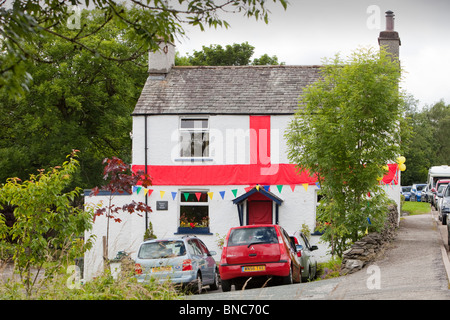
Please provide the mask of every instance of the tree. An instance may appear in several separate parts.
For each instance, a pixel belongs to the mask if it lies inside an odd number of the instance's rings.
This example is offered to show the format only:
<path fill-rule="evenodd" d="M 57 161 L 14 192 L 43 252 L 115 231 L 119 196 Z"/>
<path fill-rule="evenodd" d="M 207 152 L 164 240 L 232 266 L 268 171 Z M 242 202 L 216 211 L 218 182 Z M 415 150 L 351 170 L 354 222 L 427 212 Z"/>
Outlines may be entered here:
<path fill-rule="evenodd" d="M 94 212 L 94 222 L 96 217 L 106 215 L 107 221 L 105 243 L 105 251 L 103 257 L 106 263 L 105 266 L 109 263 L 108 253 L 109 245 L 109 224 L 111 219 L 119 224 L 122 221 L 119 216 L 120 212 L 127 212 L 131 214 L 135 213 L 139 214 L 152 212 L 151 207 L 141 201 L 137 203 L 133 200 L 128 204 L 118 207 L 113 203 L 114 196 L 122 193 L 132 194 L 132 187 L 142 183 L 143 188 L 151 185 L 151 177 L 142 170 L 135 172 L 131 172 L 131 168 L 122 160 L 114 156 L 112 159 L 104 159 L 103 163 L 105 166 L 103 173 L 103 178 L 107 183 L 100 188 L 98 187 L 93 188 L 91 192 L 91 196 L 98 195 L 99 191 L 103 190 L 108 192 L 108 206 L 96 208 Z"/>
<path fill-rule="evenodd" d="M 425 107 L 420 110 L 416 107 L 417 101 L 410 107 L 407 114 L 408 124 L 411 128 L 412 135 L 410 139 L 403 141 L 405 151 L 404 155 L 408 159 L 408 163 L 406 171 L 402 173 L 402 185 L 411 185 L 415 183 L 422 183 L 426 182 L 429 168 L 432 166 L 437 166 L 445 164 L 450 164 L 450 143 L 448 137 L 450 134 L 449 130 L 450 122 L 450 105 L 446 105 L 442 100 L 433 105 Z"/>
<path fill-rule="evenodd" d="M 0 37 L 1 41 L 0 72 L 0 87 L 6 86 L 11 94 L 23 94 L 30 82 L 31 78 L 23 63 L 30 59 L 41 62 L 49 62 L 45 57 L 41 57 L 39 47 L 32 41 L 34 36 L 50 34 L 59 37 L 68 43 L 84 49 L 103 58 L 120 62 L 133 60 L 138 56 L 150 50 L 157 50 L 160 39 L 173 42 L 175 37 L 185 35 L 183 25 L 197 26 L 202 30 L 206 27 L 228 27 L 229 23 L 220 17 L 219 12 L 231 12 L 242 13 L 248 17 L 253 17 L 257 20 L 261 19 L 267 23 L 270 12 L 267 8 L 265 0 L 225 0 L 221 1 L 211 0 L 181 0 L 170 2 L 166 0 L 156 0 L 150 1 L 132 0 L 132 4 L 137 10 L 127 11 L 124 4 L 120 4 L 113 1 L 91 0 L 71 0 L 70 5 L 84 5 L 102 11 L 106 20 L 99 28 L 88 30 L 81 19 L 79 29 L 71 35 L 67 35 L 61 32 L 61 28 L 68 27 L 74 15 L 73 8 L 63 1 L 53 0 L 36 1 L 14 0 L 10 8 L 6 7 L 6 0 L 0 0 Z M 125 32 L 133 32 L 135 42 L 140 49 L 128 56 L 121 56 L 105 55 L 94 46 L 88 44 L 84 41 L 98 32 L 112 21 L 117 22 Z M 287 9 L 287 0 L 272 0 Z"/>
<path fill-rule="evenodd" d="M 402 99 L 398 89 L 401 72 L 398 62 L 392 62 L 390 56 L 383 50 L 376 52 L 370 49 L 356 51 L 344 61 L 339 56 L 326 62 L 321 71 L 322 78 L 304 90 L 300 99 L 300 106 L 286 133 L 289 160 L 297 164 L 300 169 L 307 170 L 318 178 L 323 196 L 319 206 L 317 219 L 320 224 L 327 225 L 323 238 L 331 243 L 332 253 L 341 256 L 346 247 L 361 237 L 369 225 L 369 219 L 373 229 L 378 230 L 384 225 L 387 197 L 376 179 L 383 176 L 385 164 L 395 159 L 399 154 L 400 129 L 399 124 L 402 118 Z"/>
<path fill-rule="evenodd" d="M 23 181 L 17 178 L 10 178 L 0 189 L 0 211 L 8 207 L 13 209 L 14 223 L 7 225 L 3 214 L 0 215 L 0 235 L 2 252 L 11 253 L 15 267 L 18 271 L 28 297 L 30 296 L 45 263 L 45 278 L 51 277 L 52 273 L 64 263 L 82 255 L 85 250 L 91 245 L 91 240 L 86 238 L 86 244 L 80 237 L 84 236 L 84 231 L 90 229 L 92 225 L 92 212 L 71 205 L 81 190 L 77 188 L 70 191 L 66 191 L 79 165 L 74 151 L 61 166 L 57 166 L 46 172 L 41 169 L 37 175 L 31 175 L 29 180 Z M 6 260 L 10 257 L 1 256 L 0 260 Z M 32 269 L 37 270 L 33 275 Z"/>
<path fill-rule="evenodd" d="M 279 65 L 278 58 L 275 56 L 271 57 L 266 54 L 262 55 L 259 59 L 255 58 L 252 62 L 251 57 L 253 56 L 255 47 L 246 42 L 240 44 L 226 45 L 225 48 L 219 45 L 202 46 L 202 50 L 198 51 L 194 50 L 193 54 L 185 57 L 176 56 L 176 65 L 208 66 L 243 66 L 252 64 L 253 65 Z"/>
<path fill-rule="evenodd" d="M 34 35 L 31 39 L 34 46 L 39 47 L 39 56 L 49 62 L 23 61 L 27 71 L 33 78 L 32 84 L 20 99 L 11 98 L 5 90 L 0 90 L 0 124 L 2 128 L 0 132 L 0 182 L 5 181 L 8 177 L 13 176 L 25 179 L 38 169 L 56 166 L 64 160 L 64 156 L 74 149 L 82 150 L 80 156 L 81 169 L 73 184 L 86 189 L 101 183 L 102 159 L 115 156 L 131 162 L 131 140 L 132 120 L 131 115 L 147 77 L 147 55 L 136 56 L 133 61 L 112 61 L 93 54 L 82 47 L 50 34 Z M 81 40 L 85 46 L 94 47 L 102 55 L 124 59 L 140 51 L 140 47 L 134 40 L 135 34 L 131 31 L 125 31 L 115 22 L 108 22 L 104 27 L 105 17 L 100 10 L 84 10 L 81 16 L 84 26 L 83 31 L 95 33 Z M 73 37 L 80 31 L 54 27 L 64 37 Z"/>

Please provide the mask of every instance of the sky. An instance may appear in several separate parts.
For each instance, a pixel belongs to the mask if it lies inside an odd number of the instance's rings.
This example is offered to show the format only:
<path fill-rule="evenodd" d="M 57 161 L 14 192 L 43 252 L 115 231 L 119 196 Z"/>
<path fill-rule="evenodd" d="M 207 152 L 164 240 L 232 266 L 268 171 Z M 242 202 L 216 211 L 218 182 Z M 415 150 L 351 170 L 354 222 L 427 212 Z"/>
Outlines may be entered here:
<path fill-rule="evenodd" d="M 380 31 L 385 30 L 385 11 L 392 10 L 395 15 L 395 29 L 399 34 L 401 40 L 400 55 L 401 64 L 404 70 L 402 89 L 419 101 L 419 108 L 432 105 L 442 99 L 448 104 L 450 103 L 450 18 L 450 1 L 446 0 L 327 0 L 290 0 L 286 12 L 279 3 L 268 2 L 271 13 L 269 24 L 237 14 L 223 14 L 223 18 L 231 24 L 230 28 L 207 29 L 203 32 L 194 27 L 185 27 L 186 35 L 176 43 L 177 49 L 182 56 L 212 44 L 223 45 L 246 42 L 255 47 L 254 59 L 264 54 L 276 55 L 280 62 L 284 62 L 288 65 L 321 65 L 324 58 L 333 58 L 337 52 L 344 58 L 360 47 L 370 47 L 378 48 L 378 38 Z"/>

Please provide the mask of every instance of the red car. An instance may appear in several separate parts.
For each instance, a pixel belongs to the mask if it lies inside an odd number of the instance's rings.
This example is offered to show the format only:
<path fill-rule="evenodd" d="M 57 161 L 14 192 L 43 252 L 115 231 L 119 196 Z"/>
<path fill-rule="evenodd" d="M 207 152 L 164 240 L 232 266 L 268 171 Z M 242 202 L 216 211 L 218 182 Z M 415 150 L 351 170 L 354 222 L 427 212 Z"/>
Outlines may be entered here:
<path fill-rule="evenodd" d="M 268 278 L 275 277 L 281 280 L 285 284 L 289 284 L 295 282 L 301 282 L 301 267 L 296 250 L 295 245 L 285 230 L 278 225 L 260 224 L 262 225 L 253 225 L 231 228 L 229 231 L 225 240 L 219 267 L 220 276 L 222 281 L 222 288 L 223 292 L 230 291 L 233 284 L 239 289 L 243 286 L 247 279 L 251 278 Z"/>

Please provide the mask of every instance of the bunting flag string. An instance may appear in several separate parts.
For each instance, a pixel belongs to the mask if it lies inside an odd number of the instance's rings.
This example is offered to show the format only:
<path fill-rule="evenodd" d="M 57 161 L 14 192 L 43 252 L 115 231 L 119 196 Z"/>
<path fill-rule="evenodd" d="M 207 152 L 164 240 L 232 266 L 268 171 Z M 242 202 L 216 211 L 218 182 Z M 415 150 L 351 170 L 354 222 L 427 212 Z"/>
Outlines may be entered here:
<path fill-rule="evenodd" d="M 257 184 L 252 186 L 242 187 L 242 189 L 236 188 L 230 190 L 235 199 L 239 193 L 239 190 L 246 192 L 244 193 L 251 191 L 254 187 L 258 192 L 262 187 L 266 192 L 270 192 L 270 185 L 261 185 Z M 143 193 L 145 197 L 146 196 L 150 196 L 154 190 L 152 189 L 145 188 L 141 186 L 132 186 L 132 192 L 138 195 Z M 187 202 L 189 197 L 193 192 L 181 192 L 183 199 Z M 275 185 L 277 190 L 279 194 L 286 192 L 283 185 Z M 226 190 L 221 190 L 223 191 L 218 191 L 221 199 L 225 201 Z M 172 191 L 170 192 L 172 200 L 176 200 L 176 198 L 179 192 Z M 195 198 L 199 202 L 202 194 L 201 192 L 194 192 Z M 206 192 L 210 200 L 214 200 L 214 192 Z M 159 190 L 160 198 L 163 199 L 165 195 L 166 191 L 164 190 Z M 306 192 L 311 184 L 305 183 L 301 184 Z M 292 192 L 295 192 L 297 185 L 293 184 L 289 185 Z M 320 190 L 320 186 L 318 182 L 315 182 L 314 186 Z M 392 181 L 391 183 L 385 185 L 391 187 L 396 182 Z"/>

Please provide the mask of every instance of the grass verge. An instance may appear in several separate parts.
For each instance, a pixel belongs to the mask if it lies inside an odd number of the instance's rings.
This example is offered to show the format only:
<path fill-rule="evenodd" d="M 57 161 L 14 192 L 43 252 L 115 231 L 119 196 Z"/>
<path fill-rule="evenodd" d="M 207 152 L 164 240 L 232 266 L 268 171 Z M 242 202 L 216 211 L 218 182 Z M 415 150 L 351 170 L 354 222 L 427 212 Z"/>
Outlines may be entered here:
<path fill-rule="evenodd" d="M 416 215 L 430 213 L 431 209 L 431 207 L 429 203 L 425 202 L 418 202 L 404 201 L 402 205 L 402 213 L 406 213 L 409 215 Z"/>

